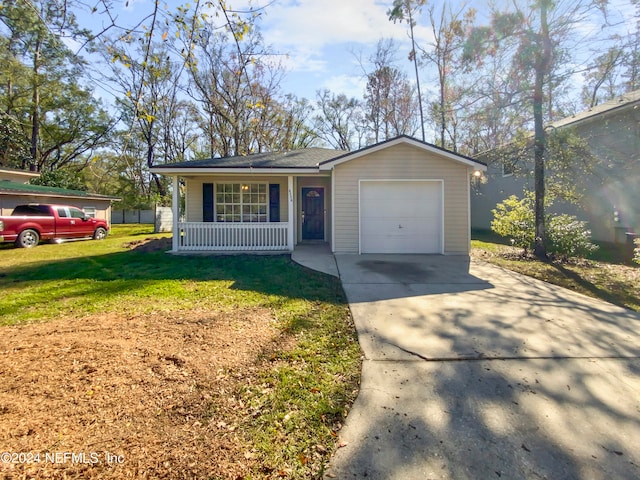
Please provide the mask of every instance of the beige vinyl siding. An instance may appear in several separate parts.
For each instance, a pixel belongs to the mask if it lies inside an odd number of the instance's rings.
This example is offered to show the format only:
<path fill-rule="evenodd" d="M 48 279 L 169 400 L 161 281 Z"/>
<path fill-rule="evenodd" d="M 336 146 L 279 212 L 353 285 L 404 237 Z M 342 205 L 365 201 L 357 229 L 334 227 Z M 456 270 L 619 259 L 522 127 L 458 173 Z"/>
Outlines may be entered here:
<path fill-rule="evenodd" d="M 444 254 L 469 254 L 469 171 L 467 166 L 433 153 L 408 145 L 397 145 L 340 164 L 335 168 L 334 215 L 335 240 L 334 251 L 338 253 L 357 253 L 359 248 L 359 218 L 358 203 L 359 179 L 395 180 L 444 180 Z"/>
<path fill-rule="evenodd" d="M 186 221 L 191 222 L 203 222 L 203 208 L 202 195 L 203 189 L 202 185 L 206 183 L 255 183 L 280 184 L 280 222 L 287 222 L 288 216 L 288 203 L 287 196 L 288 182 L 287 177 L 249 176 L 204 176 L 202 177 L 189 178 L 185 179 L 187 196 L 186 201 Z"/>

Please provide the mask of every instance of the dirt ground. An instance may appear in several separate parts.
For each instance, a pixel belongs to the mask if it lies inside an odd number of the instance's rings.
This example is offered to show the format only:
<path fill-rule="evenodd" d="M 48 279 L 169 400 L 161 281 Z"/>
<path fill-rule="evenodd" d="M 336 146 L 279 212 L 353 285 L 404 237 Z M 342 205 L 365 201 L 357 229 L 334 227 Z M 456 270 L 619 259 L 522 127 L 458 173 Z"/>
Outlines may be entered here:
<path fill-rule="evenodd" d="M 229 317 L 196 310 L 185 315 L 124 317 L 106 315 L 3 328 L 0 341 L 0 479 L 123 478 L 157 479 L 205 478 L 228 479 L 244 478 L 253 462 L 236 430 L 237 421 L 245 414 L 243 402 L 232 394 L 238 386 L 256 382 L 260 366 L 259 357 L 275 348 L 279 335 L 267 310 L 237 311 Z"/>

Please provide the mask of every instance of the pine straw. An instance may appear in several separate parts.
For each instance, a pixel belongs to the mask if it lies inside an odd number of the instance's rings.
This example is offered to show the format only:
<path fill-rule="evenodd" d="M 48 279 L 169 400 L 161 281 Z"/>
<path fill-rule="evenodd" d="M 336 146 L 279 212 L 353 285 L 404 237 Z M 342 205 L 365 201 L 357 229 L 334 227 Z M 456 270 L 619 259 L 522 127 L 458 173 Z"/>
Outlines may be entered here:
<path fill-rule="evenodd" d="M 233 394 L 239 385 L 251 385 L 258 377 L 261 357 L 274 349 L 280 335 L 266 309 L 245 309 L 228 316 L 203 311 L 190 311 L 188 315 L 172 314 L 124 318 L 108 315 L 2 328 L 0 346 L 0 452 L 27 452 L 41 455 L 40 463 L 0 463 L 0 479 L 86 478 L 91 479 L 131 478 L 170 479 L 197 478 L 235 479 L 244 477 L 253 467 L 251 456 L 236 430 L 246 407 Z M 78 458 L 60 457 L 53 463 L 45 461 L 45 454 L 83 453 L 87 463 L 78 463 Z"/>

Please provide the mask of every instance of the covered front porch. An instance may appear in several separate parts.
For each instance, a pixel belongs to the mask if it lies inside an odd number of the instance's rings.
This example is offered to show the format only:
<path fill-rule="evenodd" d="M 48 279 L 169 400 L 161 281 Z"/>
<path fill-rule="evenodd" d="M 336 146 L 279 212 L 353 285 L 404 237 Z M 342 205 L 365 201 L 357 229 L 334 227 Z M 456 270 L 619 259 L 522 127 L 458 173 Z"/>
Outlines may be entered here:
<path fill-rule="evenodd" d="M 187 177 L 173 177 L 173 233 L 172 252 L 232 252 L 266 253 L 293 252 L 296 245 L 302 242 L 322 242 L 330 244 L 331 188 L 331 176 L 307 175 L 245 175 L 241 176 L 216 174 Z"/>

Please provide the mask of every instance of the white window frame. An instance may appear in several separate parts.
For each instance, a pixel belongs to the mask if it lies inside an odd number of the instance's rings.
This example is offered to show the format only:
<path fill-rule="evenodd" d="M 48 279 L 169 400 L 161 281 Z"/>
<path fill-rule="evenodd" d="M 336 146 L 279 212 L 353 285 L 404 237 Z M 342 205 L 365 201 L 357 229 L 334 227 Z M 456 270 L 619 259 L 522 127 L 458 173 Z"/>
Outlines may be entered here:
<path fill-rule="evenodd" d="M 82 209 L 85 214 L 87 217 L 96 218 L 97 210 L 97 208 L 95 207 L 83 207 Z"/>
<path fill-rule="evenodd" d="M 507 162 L 501 162 L 501 167 L 502 177 L 510 177 L 514 175 L 515 171 L 515 161 L 511 160 L 510 161 L 507 166 Z M 506 171 L 505 167 L 510 167 L 510 171 Z"/>
<path fill-rule="evenodd" d="M 265 182 L 220 182 L 214 184 L 214 221 L 222 223 L 269 223 L 269 184 Z M 226 197 L 232 195 L 231 201 L 229 203 Z M 261 195 L 264 201 L 260 201 Z M 224 207 L 221 213 L 220 207 Z M 227 191 L 229 186 L 231 191 Z M 256 187 L 258 191 L 253 191 Z M 237 199 L 232 198 L 237 195 Z M 235 186 L 238 187 L 236 192 Z M 222 187 L 222 191 L 218 190 Z"/>

